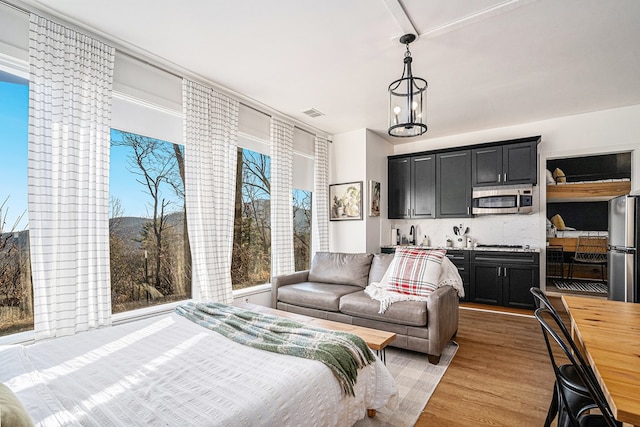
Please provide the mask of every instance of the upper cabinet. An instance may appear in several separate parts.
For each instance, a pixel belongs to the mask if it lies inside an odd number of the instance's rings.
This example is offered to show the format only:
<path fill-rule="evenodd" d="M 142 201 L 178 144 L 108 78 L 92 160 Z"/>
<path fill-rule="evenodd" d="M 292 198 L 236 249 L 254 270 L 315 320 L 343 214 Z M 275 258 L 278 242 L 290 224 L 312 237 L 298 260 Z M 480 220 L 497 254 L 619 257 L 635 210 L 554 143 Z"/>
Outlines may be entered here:
<path fill-rule="evenodd" d="M 504 143 L 500 145 L 492 145 L 472 149 L 472 187 L 524 184 L 537 184 L 537 145 L 540 140 L 539 136 Z"/>
<path fill-rule="evenodd" d="M 434 151 L 394 156 L 388 157 L 388 219 L 427 218 L 462 218 L 471 216 L 472 194 L 472 187 L 508 184 L 537 184 L 537 145 L 542 137 L 537 136 L 514 140 L 488 143 L 479 145 L 460 147 L 454 150 L 444 149 Z"/>
<path fill-rule="evenodd" d="M 425 155 L 412 158 L 412 184 L 411 188 L 412 194 L 411 200 L 412 200 L 411 214 L 412 218 L 431 218 L 435 217 L 436 172 L 435 155 Z"/>
<path fill-rule="evenodd" d="M 437 176 L 436 183 L 436 208 L 437 212 L 436 216 L 440 218 L 459 218 L 471 216 L 471 182 L 470 177 L 471 167 L 471 150 L 463 150 L 451 152 L 438 153 L 436 167 Z"/>
<path fill-rule="evenodd" d="M 393 219 L 424 218 L 431 218 L 435 216 L 435 155 L 420 155 L 389 159 L 388 166 L 388 218 Z"/>
<path fill-rule="evenodd" d="M 410 218 L 411 176 L 411 157 L 406 157 L 402 158 L 388 159 L 388 218 L 393 219 L 401 219 Z"/>

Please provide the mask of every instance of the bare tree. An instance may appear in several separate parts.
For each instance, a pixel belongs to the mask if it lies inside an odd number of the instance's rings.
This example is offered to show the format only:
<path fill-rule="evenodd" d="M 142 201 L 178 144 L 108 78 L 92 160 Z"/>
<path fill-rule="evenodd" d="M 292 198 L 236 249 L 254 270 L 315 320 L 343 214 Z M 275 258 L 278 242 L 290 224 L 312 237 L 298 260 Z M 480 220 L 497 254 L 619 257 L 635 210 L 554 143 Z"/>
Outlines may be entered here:
<path fill-rule="evenodd" d="M 261 244 L 263 253 L 267 253 L 270 249 L 270 206 L 266 204 L 270 199 L 270 165 L 268 156 L 263 154 L 255 153 L 254 155 L 244 156 L 243 163 L 243 172 L 242 191 L 245 202 L 244 216 L 253 219 Z"/>
<path fill-rule="evenodd" d="M 269 157 L 263 154 L 244 151 L 240 148 L 238 154 L 236 180 L 236 195 L 234 233 L 234 248 L 232 266 L 232 279 L 235 288 L 267 281 L 270 274 L 270 166 Z"/>
<path fill-rule="evenodd" d="M 154 273 L 154 287 L 161 288 L 161 265 L 163 253 L 163 233 L 169 225 L 165 211 L 171 202 L 162 196 L 161 189 L 162 185 L 170 185 L 174 182 L 177 160 L 172 148 L 168 148 L 165 142 L 132 133 L 121 132 L 122 140 L 111 140 L 112 145 L 129 147 L 132 151 L 128 158 L 128 168 L 130 172 L 138 176 L 136 181 L 143 185 L 147 194 L 152 197 L 151 208 L 152 212 L 150 226 L 154 238 L 153 242 L 155 247 L 153 251 L 155 268 Z"/>
<path fill-rule="evenodd" d="M 232 283 L 235 284 L 246 282 L 248 271 L 248 265 L 245 261 L 245 257 L 243 251 L 242 239 L 243 219 L 243 202 L 242 191 L 243 161 L 243 149 L 239 147 L 237 151 L 236 172 L 236 186 L 235 191 L 234 214 L 233 254 L 231 269 Z"/>
<path fill-rule="evenodd" d="M 30 279 L 28 239 L 28 232 L 15 232 L 26 211 L 19 215 L 9 230 L 5 232 L 8 210 L 7 204 L 9 196 L 0 205 L 0 314 L 4 316 L 4 307 L 6 307 L 9 323 L 0 321 L 0 329 L 7 327 L 11 330 L 17 330 L 14 324 L 13 308 L 19 310 L 21 318 L 32 315 L 32 288 Z"/>
<path fill-rule="evenodd" d="M 309 268 L 312 219 L 311 202 L 311 192 L 307 191 L 293 191 L 293 222 L 295 263 L 296 271 L 303 270 Z"/>
<path fill-rule="evenodd" d="M 185 267 L 184 266 L 185 275 L 184 273 L 185 290 L 187 295 L 191 295 L 191 254 L 188 233 L 186 202 L 183 206 L 183 244 Z M 183 152 L 180 145 L 176 144 L 172 144 L 179 171 L 179 182 L 173 178 L 170 183 L 178 196 L 185 200 L 185 164 Z"/>

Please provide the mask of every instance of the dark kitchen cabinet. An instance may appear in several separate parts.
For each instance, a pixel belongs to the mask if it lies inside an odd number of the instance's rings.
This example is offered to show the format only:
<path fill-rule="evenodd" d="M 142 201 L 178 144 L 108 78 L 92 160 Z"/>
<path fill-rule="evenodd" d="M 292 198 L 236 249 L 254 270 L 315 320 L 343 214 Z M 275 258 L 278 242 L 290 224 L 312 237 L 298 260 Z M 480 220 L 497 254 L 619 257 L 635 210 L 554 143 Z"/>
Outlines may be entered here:
<path fill-rule="evenodd" d="M 472 149 L 472 187 L 523 184 L 537 184 L 537 145 L 539 141 L 539 137 L 523 139 L 526 142 L 511 143 L 503 145 L 493 145 Z"/>
<path fill-rule="evenodd" d="M 471 216 L 471 181 L 470 177 L 471 169 L 471 150 L 458 151 L 438 153 L 436 156 L 436 217 L 441 218 L 459 218 Z"/>
<path fill-rule="evenodd" d="M 470 301 L 470 267 L 469 263 L 471 251 L 467 250 L 453 250 L 447 249 L 446 256 L 456 267 L 461 278 L 463 282 L 464 292 L 465 290 L 465 296 L 460 300 L 465 302 Z"/>
<path fill-rule="evenodd" d="M 470 281 L 471 285 L 470 302 L 497 305 L 509 307 L 531 309 L 535 308 L 533 298 L 529 291 L 530 287 L 539 287 L 539 254 L 534 252 L 473 251 L 470 260 L 471 274 Z"/>
<path fill-rule="evenodd" d="M 435 214 L 435 154 L 388 159 L 388 218 L 393 219 L 418 218 L 433 218 Z"/>
<path fill-rule="evenodd" d="M 388 219 L 398 219 L 409 218 L 410 200 L 410 191 L 411 173 L 410 156 L 403 158 L 394 158 L 388 160 Z"/>

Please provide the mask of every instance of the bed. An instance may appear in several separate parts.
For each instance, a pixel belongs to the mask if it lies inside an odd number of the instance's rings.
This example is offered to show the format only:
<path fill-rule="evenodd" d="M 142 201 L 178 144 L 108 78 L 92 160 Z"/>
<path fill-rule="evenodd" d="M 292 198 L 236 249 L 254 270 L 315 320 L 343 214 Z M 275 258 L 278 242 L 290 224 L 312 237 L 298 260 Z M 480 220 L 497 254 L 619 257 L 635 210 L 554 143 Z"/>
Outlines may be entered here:
<path fill-rule="evenodd" d="M 365 416 L 367 409 L 388 410 L 397 406 L 397 392 L 394 380 L 386 368 L 378 359 L 360 370 L 353 396 L 344 393 L 330 369 L 320 362 L 256 349 L 238 344 L 175 313 L 28 345 L 0 346 L 0 382 L 8 386 L 23 404 L 37 426 L 157 426 L 162 425 L 197 426 L 311 425 L 318 426 L 351 425 Z"/>

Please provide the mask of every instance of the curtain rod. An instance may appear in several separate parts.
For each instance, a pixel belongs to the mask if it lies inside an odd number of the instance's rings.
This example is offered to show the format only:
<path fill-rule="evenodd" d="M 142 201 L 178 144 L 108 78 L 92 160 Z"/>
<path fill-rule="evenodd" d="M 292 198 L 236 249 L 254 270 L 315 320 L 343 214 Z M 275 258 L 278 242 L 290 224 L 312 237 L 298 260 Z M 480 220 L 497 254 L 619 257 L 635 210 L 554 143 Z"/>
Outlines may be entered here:
<path fill-rule="evenodd" d="M 252 101 L 246 96 L 228 89 L 182 67 L 177 64 L 172 64 L 176 67 L 180 69 L 180 71 L 173 71 L 164 66 L 158 65 L 145 57 L 146 55 L 157 56 L 152 53 L 139 48 L 134 47 L 123 40 L 116 39 L 108 34 L 89 27 L 86 25 L 76 20 L 72 20 L 55 12 L 50 11 L 47 13 L 52 13 L 57 16 L 57 19 L 62 19 L 91 33 L 96 35 L 108 44 L 115 44 L 116 51 L 128 57 L 180 79 L 191 78 L 199 80 L 205 85 L 209 86 L 213 89 L 221 91 L 228 96 L 236 98 L 240 104 L 271 117 L 278 114 L 293 122 L 294 126 L 300 130 L 308 133 L 313 136 L 320 135 L 325 137 L 330 140 L 328 133 L 284 114 L 258 101 Z M 4 0 L 0 0 L 0 4 L 3 4 L 15 10 L 28 15 L 32 13 L 32 11 Z M 158 57 L 160 62 L 166 61 L 164 58 Z M 34 13 L 41 13 L 36 10 Z M 142 51 L 142 53 L 135 51 L 137 50 Z M 178 72 L 184 73 L 179 75 Z"/>

